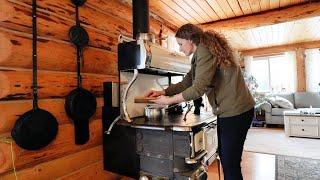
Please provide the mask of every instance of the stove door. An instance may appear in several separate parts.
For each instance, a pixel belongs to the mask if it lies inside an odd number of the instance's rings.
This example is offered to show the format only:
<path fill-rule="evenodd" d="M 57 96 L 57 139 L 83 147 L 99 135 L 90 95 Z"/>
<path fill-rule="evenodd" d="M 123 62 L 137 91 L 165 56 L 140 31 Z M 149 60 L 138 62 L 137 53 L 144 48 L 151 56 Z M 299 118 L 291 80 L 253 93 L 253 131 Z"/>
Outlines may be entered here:
<path fill-rule="evenodd" d="M 200 131 L 194 135 L 194 149 L 195 153 L 197 153 L 202 150 L 204 150 L 204 130 L 202 130 Z"/>
<path fill-rule="evenodd" d="M 217 129 L 216 125 L 210 125 L 204 129 L 203 137 L 204 143 L 204 149 L 207 153 L 204 160 L 208 166 L 209 165 L 215 160 L 215 159 L 217 155 L 218 143 L 217 133 Z"/>

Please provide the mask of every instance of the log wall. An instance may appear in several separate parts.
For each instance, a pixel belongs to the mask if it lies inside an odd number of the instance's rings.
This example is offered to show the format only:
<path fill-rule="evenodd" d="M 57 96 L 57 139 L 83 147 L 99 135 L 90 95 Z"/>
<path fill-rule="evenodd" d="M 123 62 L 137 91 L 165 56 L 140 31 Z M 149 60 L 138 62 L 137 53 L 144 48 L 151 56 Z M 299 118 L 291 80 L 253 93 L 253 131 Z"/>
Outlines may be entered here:
<path fill-rule="evenodd" d="M 83 87 L 89 90 L 96 95 L 98 104 L 96 112 L 90 122 L 90 139 L 85 145 L 75 145 L 73 125 L 64 110 L 64 99 L 67 94 L 76 87 L 76 50 L 69 41 L 68 32 L 70 27 L 75 24 L 75 8 L 70 0 L 38 0 L 38 64 L 39 106 L 53 114 L 59 122 L 59 131 L 55 140 L 45 148 L 35 151 L 29 151 L 19 148 L 10 138 L 10 132 L 17 118 L 32 108 L 32 91 L 31 87 L 32 79 L 32 35 L 31 0 L 0 0 L 0 122 L 0 179 L 14 179 L 12 155 L 13 155 L 18 179 L 117 179 L 126 178 L 103 170 L 102 155 L 102 112 L 103 100 L 102 95 L 104 82 L 117 82 L 117 41 L 120 34 L 132 36 L 132 8 L 118 0 L 87 0 L 86 4 L 79 9 L 81 24 L 88 32 L 90 39 L 89 46 L 84 49 L 83 76 Z M 158 37 L 161 29 L 164 34 L 171 34 L 175 30 L 175 26 L 164 21 L 160 18 L 155 19 L 150 18 L 151 32 Z M 10 143 L 12 141 L 12 152 Z"/>

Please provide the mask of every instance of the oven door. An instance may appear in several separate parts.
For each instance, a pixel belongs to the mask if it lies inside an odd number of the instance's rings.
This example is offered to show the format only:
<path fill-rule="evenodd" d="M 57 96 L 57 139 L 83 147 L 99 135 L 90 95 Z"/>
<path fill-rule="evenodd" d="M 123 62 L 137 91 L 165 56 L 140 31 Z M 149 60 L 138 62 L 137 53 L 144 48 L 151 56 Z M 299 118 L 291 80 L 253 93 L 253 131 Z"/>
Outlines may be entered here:
<path fill-rule="evenodd" d="M 217 135 L 217 129 L 215 124 L 211 123 L 201 128 L 201 130 L 195 133 L 193 132 L 190 133 L 191 139 L 191 153 L 189 158 L 185 158 L 185 162 L 188 164 L 194 164 L 200 161 L 204 162 L 205 164 L 209 165 L 216 159 L 217 155 L 218 142 Z"/>
<path fill-rule="evenodd" d="M 215 160 L 217 156 L 218 144 L 217 131 L 217 127 L 215 124 L 211 123 L 203 129 L 203 142 L 204 140 L 203 147 L 204 145 L 203 149 L 208 153 L 204 156 L 204 161 L 206 165 L 210 165 Z"/>

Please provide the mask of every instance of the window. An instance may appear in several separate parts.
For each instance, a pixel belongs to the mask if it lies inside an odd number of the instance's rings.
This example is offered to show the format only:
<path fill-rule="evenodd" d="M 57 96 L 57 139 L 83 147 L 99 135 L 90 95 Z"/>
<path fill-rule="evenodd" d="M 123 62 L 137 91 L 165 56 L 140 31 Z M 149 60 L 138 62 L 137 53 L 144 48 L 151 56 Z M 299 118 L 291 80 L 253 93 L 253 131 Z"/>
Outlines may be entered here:
<path fill-rule="evenodd" d="M 257 58 L 253 58 L 250 66 L 250 74 L 257 79 L 258 86 L 257 91 L 260 92 L 284 93 L 287 92 L 294 92 L 296 87 L 295 79 L 295 57 L 288 53 L 285 54 L 274 56 L 261 57 Z"/>
<path fill-rule="evenodd" d="M 269 63 L 267 58 L 261 58 L 257 59 L 254 59 L 251 64 L 252 67 L 251 71 L 252 76 L 257 80 L 258 86 L 257 91 L 261 92 L 265 92 L 269 91 L 270 87 L 269 76 L 270 78 L 269 69 L 265 67 L 269 67 Z"/>
<path fill-rule="evenodd" d="M 320 66 L 320 53 L 319 49 L 310 49 L 305 51 L 306 57 L 305 61 L 306 81 L 306 90 L 310 92 L 320 92 L 320 84 L 319 86 L 320 80 L 320 70 L 319 72 Z"/>

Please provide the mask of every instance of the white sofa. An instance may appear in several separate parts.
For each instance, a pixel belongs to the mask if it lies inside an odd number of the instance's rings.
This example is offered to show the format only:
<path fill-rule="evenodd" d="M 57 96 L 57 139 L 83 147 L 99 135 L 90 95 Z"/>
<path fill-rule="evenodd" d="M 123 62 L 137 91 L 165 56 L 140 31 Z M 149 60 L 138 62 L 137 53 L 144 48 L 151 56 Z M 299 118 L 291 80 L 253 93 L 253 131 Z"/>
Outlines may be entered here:
<path fill-rule="evenodd" d="M 283 94 L 274 94 L 271 96 L 279 96 L 284 98 L 288 100 L 293 104 L 295 109 L 308 108 L 311 106 L 314 108 L 320 108 L 320 97 L 319 93 L 313 92 L 295 92 L 297 93 Z M 265 111 L 265 116 L 266 124 L 268 125 L 273 124 L 277 124 L 281 125 L 284 124 L 284 119 L 283 112 L 291 109 L 280 108 L 278 107 L 273 107 L 270 103 L 266 101 L 260 106 L 261 109 Z"/>

